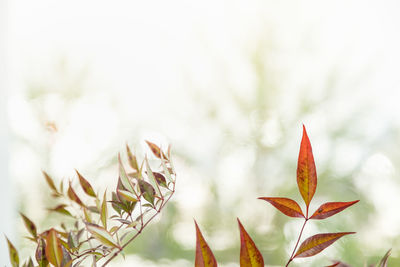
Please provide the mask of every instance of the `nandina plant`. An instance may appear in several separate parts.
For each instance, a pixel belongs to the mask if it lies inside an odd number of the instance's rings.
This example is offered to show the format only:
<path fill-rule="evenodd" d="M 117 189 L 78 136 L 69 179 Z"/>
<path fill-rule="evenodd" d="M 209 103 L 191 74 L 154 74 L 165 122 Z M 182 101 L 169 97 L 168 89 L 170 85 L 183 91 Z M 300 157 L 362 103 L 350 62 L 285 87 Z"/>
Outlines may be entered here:
<path fill-rule="evenodd" d="M 76 170 L 76 177 L 79 181 L 80 188 L 73 188 L 71 180 L 66 184 L 63 180 L 58 187 L 51 176 L 43 171 L 46 181 L 52 192 L 52 197 L 57 204 L 48 209 L 52 212 L 59 213 L 72 218 L 73 224 L 67 225 L 62 221 L 59 225 L 40 231 L 28 217 L 21 213 L 21 216 L 26 227 L 31 236 L 27 238 L 36 243 L 35 258 L 31 257 L 21 265 L 17 249 L 6 237 L 9 249 L 10 261 L 13 267 L 32 267 L 37 266 L 41 267 L 52 266 L 56 267 L 83 266 L 89 266 L 91 261 L 91 266 L 105 266 L 124 250 L 162 210 L 175 192 L 176 175 L 171 160 L 170 148 L 165 152 L 156 144 L 146 141 L 155 158 L 159 163 L 158 170 L 152 169 L 147 156 L 139 163 L 135 154 L 126 146 L 129 170 L 124 167 L 120 155 L 118 155 L 119 173 L 116 189 L 112 190 L 111 194 L 107 194 L 107 190 L 102 194 L 96 193 L 87 179 Z"/>
<path fill-rule="evenodd" d="M 297 173 L 297 184 L 301 195 L 305 204 L 305 214 L 297 202 L 289 198 L 281 197 L 260 197 L 259 199 L 267 201 L 284 214 L 290 217 L 303 219 L 304 221 L 299 233 L 295 246 L 285 265 L 287 267 L 294 259 L 314 256 L 322 251 L 343 236 L 356 233 L 354 232 L 324 233 L 317 234 L 307 238 L 299 245 L 306 224 L 311 220 L 322 220 L 332 216 L 357 203 L 359 200 L 344 202 L 328 202 L 323 204 L 315 211 L 310 216 L 309 209 L 310 203 L 316 191 L 317 185 L 317 174 L 311 144 L 303 124 L 303 133 L 298 160 Z M 241 223 L 238 218 L 239 231 L 240 233 L 240 266 L 247 267 L 260 267 L 264 266 L 264 260 L 261 253 Z M 196 222 L 195 221 L 196 235 L 196 244 L 195 267 L 212 267 L 217 266 L 217 262 L 210 248 L 204 238 Z M 387 266 L 388 258 L 390 254 L 390 249 L 380 262 L 379 266 L 383 267 Z M 337 260 L 332 266 L 349 266 Z"/>

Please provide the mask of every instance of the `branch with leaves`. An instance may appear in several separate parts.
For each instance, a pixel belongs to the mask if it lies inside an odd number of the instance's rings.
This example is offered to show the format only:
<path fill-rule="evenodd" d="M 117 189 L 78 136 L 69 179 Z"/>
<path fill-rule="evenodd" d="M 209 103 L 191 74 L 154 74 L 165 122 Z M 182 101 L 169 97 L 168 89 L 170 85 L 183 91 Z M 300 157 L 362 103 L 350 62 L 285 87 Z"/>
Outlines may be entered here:
<path fill-rule="evenodd" d="M 126 145 L 126 151 L 129 168 L 125 168 L 120 155 L 118 155 L 119 175 L 116 189 L 109 194 L 107 190 L 102 194 L 96 194 L 89 181 L 76 171 L 80 186 L 80 193 L 78 188 L 74 188 L 70 180 L 66 186 L 62 180 L 58 188 L 50 175 L 45 172 L 43 174 L 52 193 L 52 197 L 58 204 L 48 210 L 73 218 L 74 223 L 69 226 L 62 222 L 59 227 L 55 227 L 39 232 L 36 226 L 28 217 L 21 213 L 21 217 L 30 235 L 29 239 L 37 244 L 34 259 L 30 258 L 20 266 L 18 253 L 13 244 L 7 239 L 12 267 L 31 267 L 35 266 L 44 267 L 50 266 L 61 267 L 68 267 L 89 266 L 88 262 L 92 261 L 92 266 L 105 266 L 122 252 L 164 208 L 175 192 L 176 174 L 171 159 L 170 146 L 166 152 L 154 143 L 146 141 L 154 156 L 154 160 L 160 163 L 156 170 L 151 167 L 146 155 L 140 164 L 135 154 Z"/>
<path fill-rule="evenodd" d="M 309 206 L 317 187 L 317 176 L 311 144 L 303 124 L 303 133 L 298 160 L 297 175 L 297 182 L 300 193 L 306 205 L 306 213 L 304 214 L 299 204 L 292 199 L 280 197 L 260 197 L 259 199 L 267 201 L 284 214 L 290 217 L 305 219 L 299 234 L 295 246 L 285 266 L 287 267 L 295 258 L 310 257 L 319 253 L 342 237 L 351 234 L 355 232 L 327 233 L 317 234 L 306 239 L 299 245 L 305 226 L 309 220 L 321 220 L 332 216 L 357 203 L 359 200 L 344 202 L 330 202 L 323 204 L 309 217 Z M 264 260 L 261 253 L 238 219 L 240 238 L 240 266 L 245 267 L 264 267 Z M 217 262 L 210 248 L 204 238 L 196 222 L 195 221 L 196 235 L 196 246 L 195 267 L 217 267 Z M 386 267 L 390 252 L 389 250 L 379 265 L 379 267 Z M 349 266 L 337 260 L 332 266 Z"/>

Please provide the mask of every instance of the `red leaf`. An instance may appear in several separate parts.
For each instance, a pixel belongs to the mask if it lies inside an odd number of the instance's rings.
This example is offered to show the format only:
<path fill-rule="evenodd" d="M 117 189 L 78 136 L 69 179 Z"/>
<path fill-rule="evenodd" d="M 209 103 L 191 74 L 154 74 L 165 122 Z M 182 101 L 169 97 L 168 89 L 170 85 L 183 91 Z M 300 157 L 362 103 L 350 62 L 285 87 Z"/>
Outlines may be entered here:
<path fill-rule="evenodd" d="M 212 252 L 204 238 L 195 220 L 196 234 L 196 248 L 195 263 L 195 267 L 215 267 L 217 266 L 217 262 Z"/>
<path fill-rule="evenodd" d="M 308 238 L 302 243 L 293 258 L 308 257 L 315 255 L 319 253 L 344 235 L 353 234 L 356 232 L 343 232 L 341 233 L 330 233 L 318 234 Z"/>
<path fill-rule="evenodd" d="M 279 210 L 286 215 L 290 217 L 297 217 L 304 218 L 304 215 L 300 207 L 297 203 L 297 202 L 293 200 L 288 198 L 284 198 L 276 197 L 275 198 L 269 197 L 260 197 L 259 199 L 265 200 L 270 203 Z"/>
<path fill-rule="evenodd" d="M 57 233 L 55 229 L 51 228 L 47 235 L 46 240 L 45 254 L 48 261 L 52 264 L 57 267 L 61 267 L 61 264 L 63 256 L 62 250 L 61 243 L 58 237 L 57 238 Z"/>
<path fill-rule="evenodd" d="M 310 218 L 311 219 L 324 219 L 334 215 L 334 214 L 338 213 L 351 206 L 360 201 L 358 200 L 354 201 L 348 202 L 329 202 L 322 205 L 318 208 Z"/>
<path fill-rule="evenodd" d="M 92 187 L 88 181 L 76 170 L 75 170 L 78 176 L 79 180 L 80 183 L 83 190 L 86 194 L 95 198 L 96 198 L 96 195 Z"/>
<path fill-rule="evenodd" d="M 316 190 L 317 182 L 317 177 L 315 165 L 312 150 L 311 144 L 307 135 L 306 130 L 303 124 L 303 133 L 298 160 L 297 175 L 297 180 L 299 191 L 303 198 L 308 209 L 309 204 Z"/>
<path fill-rule="evenodd" d="M 239 226 L 241 243 L 240 254 L 240 266 L 243 267 L 263 267 L 264 265 L 264 261 L 262 255 L 256 246 L 254 242 L 248 234 L 241 223 L 239 219 L 237 219 L 238 221 Z"/>
<path fill-rule="evenodd" d="M 69 187 L 67 193 L 69 198 L 74 201 L 81 206 L 85 206 L 84 205 L 78 196 L 72 188 L 71 183 L 69 183 Z"/>

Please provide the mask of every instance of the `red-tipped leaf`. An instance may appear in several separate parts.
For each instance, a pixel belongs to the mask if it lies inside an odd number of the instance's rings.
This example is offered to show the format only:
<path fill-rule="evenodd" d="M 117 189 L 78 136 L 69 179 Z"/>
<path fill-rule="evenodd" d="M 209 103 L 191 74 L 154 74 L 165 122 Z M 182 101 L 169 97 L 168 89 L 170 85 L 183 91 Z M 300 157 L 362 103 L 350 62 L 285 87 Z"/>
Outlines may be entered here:
<path fill-rule="evenodd" d="M 71 185 L 71 184 L 70 182 L 69 187 L 67 193 L 69 198 L 81 206 L 85 206 L 84 205 L 78 196 L 73 189 Z"/>
<path fill-rule="evenodd" d="M 329 246 L 337 240 L 343 236 L 350 234 L 354 234 L 356 232 L 342 232 L 340 233 L 330 233 L 318 234 L 310 237 L 305 240 L 300 246 L 293 258 L 309 257 L 317 254 Z"/>
<path fill-rule="evenodd" d="M 303 136 L 301 142 L 300 150 L 298 159 L 297 176 L 297 181 L 299 190 L 302 197 L 303 198 L 308 209 L 309 204 L 316 190 L 317 182 L 317 178 L 316 169 L 313 156 L 311 144 L 304 126 L 303 124 Z"/>
<path fill-rule="evenodd" d="M 260 197 L 259 199 L 265 200 L 271 204 L 279 210 L 286 215 L 290 217 L 298 217 L 303 218 L 305 217 L 300 207 L 297 202 L 293 200 L 288 198 L 274 197 Z"/>
<path fill-rule="evenodd" d="M 204 238 L 195 220 L 196 234 L 196 248 L 195 263 L 195 267 L 215 267 L 217 266 L 217 262 L 212 252 Z"/>
<path fill-rule="evenodd" d="M 243 267 L 263 267 L 264 265 L 264 261 L 262 255 L 256 246 L 254 242 L 248 234 L 241 223 L 239 219 L 238 220 L 237 218 L 240 232 L 241 247 L 240 250 L 240 266 Z"/>
<path fill-rule="evenodd" d="M 358 200 L 354 201 L 348 202 L 329 202 L 322 205 L 318 208 L 310 218 L 311 219 L 324 219 L 334 215 L 353 205 L 358 202 L 360 201 Z"/>

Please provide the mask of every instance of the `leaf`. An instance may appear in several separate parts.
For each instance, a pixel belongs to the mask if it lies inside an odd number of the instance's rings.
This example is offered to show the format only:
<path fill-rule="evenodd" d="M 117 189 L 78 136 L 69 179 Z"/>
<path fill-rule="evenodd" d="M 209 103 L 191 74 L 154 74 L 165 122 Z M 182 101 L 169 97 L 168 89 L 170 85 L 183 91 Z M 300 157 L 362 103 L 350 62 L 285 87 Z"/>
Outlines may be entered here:
<path fill-rule="evenodd" d="M 118 190 L 118 194 L 124 198 L 126 200 L 132 202 L 137 202 L 136 196 L 132 193 L 128 191 L 122 190 Z"/>
<path fill-rule="evenodd" d="M 157 195 L 162 196 L 159 186 L 152 171 L 148 162 L 147 157 L 145 159 L 147 174 L 148 177 L 153 186 L 153 188 L 155 188 L 157 192 Z"/>
<path fill-rule="evenodd" d="M 356 232 L 343 232 L 341 233 L 330 233 L 318 234 L 308 238 L 303 242 L 297 251 L 293 258 L 308 257 L 315 255 L 319 253 L 344 235 L 353 234 Z"/>
<path fill-rule="evenodd" d="M 88 195 L 92 197 L 96 197 L 96 195 L 92 187 L 88 181 L 76 170 L 75 170 L 78 176 L 80 184 L 84 192 Z"/>
<path fill-rule="evenodd" d="M 119 169 L 119 177 L 121 182 L 123 186 L 124 187 L 129 191 L 136 193 L 134 189 L 134 187 L 132 183 L 128 177 L 126 173 L 125 169 L 122 163 L 120 155 L 118 153 Z"/>
<path fill-rule="evenodd" d="M 51 228 L 48 233 L 46 239 L 46 243 L 45 252 L 47 260 L 56 267 L 61 267 L 61 265 L 63 257 L 63 253 L 60 241 L 58 237 L 57 238 L 57 233 L 55 229 Z"/>
<path fill-rule="evenodd" d="M 92 235 L 95 238 L 102 243 L 107 246 L 112 247 L 120 248 L 120 247 L 109 232 L 105 229 L 98 225 L 90 223 L 86 223 L 86 226 L 88 230 Z"/>
<path fill-rule="evenodd" d="M 29 262 L 28 260 L 24 265 L 24 266 L 29 267 L 34 267 L 33 260 L 32 262 L 32 258 L 29 258 Z"/>
<path fill-rule="evenodd" d="M 354 201 L 348 202 L 329 202 L 322 205 L 318 208 L 310 218 L 311 219 L 324 219 L 334 215 L 355 204 L 356 203 L 360 201 L 358 200 Z"/>
<path fill-rule="evenodd" d="M 33 237 L 35 240 L 37 237 L 37 230 L 35 225 L 29 218 L 24 215 L 25 214 L 20 213 L 21 216 L 27 229 L 29 232 Z"/>
<path fill-rule="evenodd" d="M 67 193 L 69 198 L 81 206 L 85 206 L 84 205 L 78 196 L 72 188 L 71 183 L 70 181 L 68 191 Z"/>
<path fill-rule="evenodd" d="M 328 266 L 325 267 L 334 267 L 339 265 L 340 264 L 342 263 L 340 262 L 336 262 Z"/>
<path fill-rule="evenodd" d="M 107 209 L 106 192 L 105 190 L 103 200 L 101 207 L 101 220 L 103 225 L 106 230 L 107 228 L 107 220 L 108 214 Z"/>
<path fill-rule="evenodd" d="M 217 266 L 217 262 L 212 252 L 204 238 L 195 220 L 196 234 L 196 248 L 195 263 L 195 267 L 215 267 Z"/>
<path fill-rule="evenodd" d="M 43 174 L 49 187 L 56 193 L 58 194 L 58 191 L 56 187 L 52 178 L 44 171 L 42 171 Z"/>
<path fill-rule="evenodd" d="M 19 265 L 19 258 L 18 253 L 16 249 L 12 243 L 11 243 L 7 237 L 6 238 L 7 242 L 9 251 L 9 256 L 11 264 L 14 267 L 18 267 Z"/>
<path fill-rule="evenodd" d="M 154 155 L 158 158 L 161 159 L 161 153 L 162 153 L 160 148 L 155 144 L 146 140 L 147 141 L 145 141 L 151 150 Z M 163 157 L 166 158 L 166 157 L 163 153 Z"/>
<path fill-rule="evenodd" d="M 379 267 L 387 267 L 388 260 L 391 253 L 391 249 L 389 249 L 386 253 L 382 259 L 379 264 Z"/>
<path fill-rule="evenodd" d="M 297 177 L 297 181 L 299 190 L 301 195 L 304 200 L 308 210 L 309 204 L 316 190 L 317 182 L 317 177 L 315 165 L 312 150 L 311 144 L 307 135 L 307 133 L 304 124 L 303 127 L 303 135 L 300 147 L 299 157 L 298 158 Z"/>
<path fill-rule="evenodd" d="M 69 232 L 67 241 L 68 243 L 69 248 L 74 249 L 78 247 L 79 246 L 79 242 L 78 235 L 74 234 L 73 232 Z"/>
<path fill-rule="evenodd" d="M 50 211 L 58 212 L 58 213 L 73 217 L 71 213 L 67 210 L 64 208 L 68 206 L 64 204 L 61 204 L 51 209 L 47 209 Z"/>
<path fill-rule="evenodd" d="M 153 172 L 153 174 L 157 183 L 161 186 L 166 187 L 164 188 L 168 188 L 166 181 L 166 179 L 163 174 L 162 174 L 158 172 Z"/>
<path fill-rule="evenodd" d="M 68 252 L 63 246 L 62 248 L 63 256 L 61 264 L 62 267 L 67 267 L 71 266 L 72 262 L 72 260 L 71 256 Z"/>
<path fill-rule="evenodd" d="M 127 154 L 128 158 L 129 165 L 137 172 L 139 172 L 139 168 L 136 157 L 131 151 L 132 150 L 130 150 L 128 145 L 126 145 Z"/>
<path fill-rule="evenodd" d="M 39 265 L 39 267 L 46 267 L 48 264 L 48 260 L 47 260 L 45 252 L 46 246 L 45 240 L 42 238 L 40 238 L 38 242 L 38 246 L 37 246 L 35 254 L 35 257 Z"/>
<path fill-rule="evenodd" d="M 150 203 L 154 205 L 154 197 L 156 193 L 155 194 L 155 190 L 152 185 L 147 182 L 143 180 L 138 180 L 140 190 L 143 194 L 144 199 Z"/>
<path fill-rule="evenodd" d="M 297 202 L 293 200 L 288 198 L 284 198 L 276 197 L 275 198 L 269 197 L 260 197 L 259 199 L 265 200 L 271 204 L 279 210 L 286 215 L 290 217 L 298 217 L 303 218 L 305 217 L 300 207 Z"/>
<path fill-rule="evenodd" d="M 237 219 L 238 221 L 239 226 L 241 243 L 240 254 L 240 266 L 243 267 L 263 267 L 264 265 L 264 261 L 262 255 L 256 246 L 254 242 L 248 234 L 241 223 L 239 219 Z"/>

